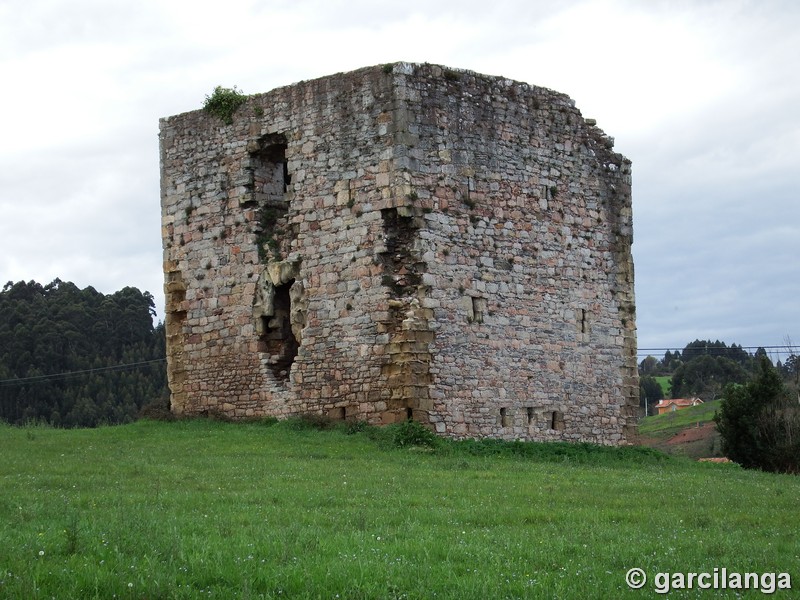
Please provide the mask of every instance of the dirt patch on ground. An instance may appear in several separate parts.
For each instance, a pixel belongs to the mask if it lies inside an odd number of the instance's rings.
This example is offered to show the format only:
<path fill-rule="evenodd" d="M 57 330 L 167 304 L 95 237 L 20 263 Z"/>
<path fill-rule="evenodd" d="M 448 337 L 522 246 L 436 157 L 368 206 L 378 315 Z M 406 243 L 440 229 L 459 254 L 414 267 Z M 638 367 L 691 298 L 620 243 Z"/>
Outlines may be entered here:
<path fill-rule="evenodd" d="M 669 454 L 685 456 L 696 459 L 721 457 L 721 445 L 715 422 L 706 422 L 699 426 L 695 425 L 689 427 L 666 439 L 659 439 L 642 437 L 638 438 L 638 444 L 655 448 Z"/>
<path fill-rule="evenodd" d="M 672 445 L 684 444 L 713 438 L 716 432 L 716 424 L 713 422 L 703 423 L 700 427 L 694 426 L 683 430 L 667 440 L 665 444 Z"/>

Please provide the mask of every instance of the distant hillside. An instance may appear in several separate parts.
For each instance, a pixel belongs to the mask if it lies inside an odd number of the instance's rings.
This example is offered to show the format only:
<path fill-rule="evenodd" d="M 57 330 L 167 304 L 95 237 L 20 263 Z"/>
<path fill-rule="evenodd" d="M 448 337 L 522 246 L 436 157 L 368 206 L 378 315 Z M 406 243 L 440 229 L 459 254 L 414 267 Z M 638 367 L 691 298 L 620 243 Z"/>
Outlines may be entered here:
<path fill-rule="evenodd" d="M 713 418 L 720 405 L 720 399 L 692 407 L 644 418 L 639 425 L 639 444 L 659 449 L 670 454 L 684 455 L 693 458 L 716 457 L 722 456 L 720 449 L 720 441 Z"/>

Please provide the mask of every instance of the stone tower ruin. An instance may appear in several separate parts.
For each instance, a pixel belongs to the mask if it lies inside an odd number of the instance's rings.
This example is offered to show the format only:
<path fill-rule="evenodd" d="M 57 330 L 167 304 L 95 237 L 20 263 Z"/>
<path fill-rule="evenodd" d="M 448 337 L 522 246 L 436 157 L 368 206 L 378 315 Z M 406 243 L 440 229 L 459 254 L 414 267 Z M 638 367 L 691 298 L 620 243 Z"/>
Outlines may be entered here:
<path fill-rule="evenodd" d="M 186 415 L 216 413 L 235 418 L 323 413 L 332 417 L 384 424 L 412 418 L 447 436 L 624 443 L 634 431 L 638 392 L 633 268 L 630 161 L 612 150 L 613 142 L 563 94 L 511 80 L 431 65 L 396 63 L 304 82 L 248 97 L 229 123 L 201 109 L 160 120 L 162 226 L 165 280 L 168 371 L 172 411 Z"/>

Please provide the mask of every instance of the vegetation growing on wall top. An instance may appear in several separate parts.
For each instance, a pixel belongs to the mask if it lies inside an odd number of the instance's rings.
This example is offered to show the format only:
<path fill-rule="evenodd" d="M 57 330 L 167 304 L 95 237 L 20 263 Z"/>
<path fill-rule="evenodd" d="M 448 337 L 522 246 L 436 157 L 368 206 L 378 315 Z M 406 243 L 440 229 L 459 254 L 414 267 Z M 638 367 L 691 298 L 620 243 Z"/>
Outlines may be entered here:
<path fill-rule="evenodd" d="M 216 86 L 213 92 L 210 96 L 207 95 L 204 102 L 203 109 L 212 114 L 218 117 L 226 124 L 232 124 L 233 120 L 233 116 L 238 109 L 247 99 L 247 95 L 243 94 L 235 85 L 233 88 L 225 88 L 221 86 Z"/>

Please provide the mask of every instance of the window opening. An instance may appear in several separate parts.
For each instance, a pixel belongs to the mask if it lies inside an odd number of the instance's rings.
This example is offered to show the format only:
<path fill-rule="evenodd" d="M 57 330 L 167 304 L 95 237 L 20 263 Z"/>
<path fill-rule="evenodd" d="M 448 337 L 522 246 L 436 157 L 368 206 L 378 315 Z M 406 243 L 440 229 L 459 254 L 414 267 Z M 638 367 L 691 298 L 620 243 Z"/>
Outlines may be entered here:
<path fill-rule="evenodd" d="M 508 410 L 505 406 L 500 409 L 500 423 L 501 427 L 508 427 L 510 424 L 510 419 L 508 415 Z"/>
<path fill-rule="evenodd" d="M 552 411 L 551 415 L 550 424 L 550 429 L 558 431 L 564 431 L 564 426 L 563 413 L 559 411 Z"/>
<path fill-rule="evenodd" d="M 485 314 L 487 307 L 487 300 L 484 298 L 476 297 L 472 297 L 472 321 L 478 323 L 483 323 Z"/>
<path fill-rule="evenodd" d="M 286 155 L 288 146 L 284 135 L 271 134 L 258 139 L 254 149 L 251 153 L 248 168 L 251 172 L 250 199 L 245 202 L 254 205 L 258 209 L 255 226 L 256 240 L 260 261 L 265 262 L 271 259 L 279 259 L 288 249 L 291 239 L 287 216 L 289 208 L 289 199 L 287 195 L 291 181 Z"/>
<path fill-rule="evenodd" d="M 291 179 L 288 170 L 288 162 L 286 158 L 287 144 L 282 136 L 269 136 L 260 141 L 260 148 L 253 155 L 253 182 L 255 198 L 259 205 L 282 205 L 285 201 L 284 195 L 288 190 Z"/>

